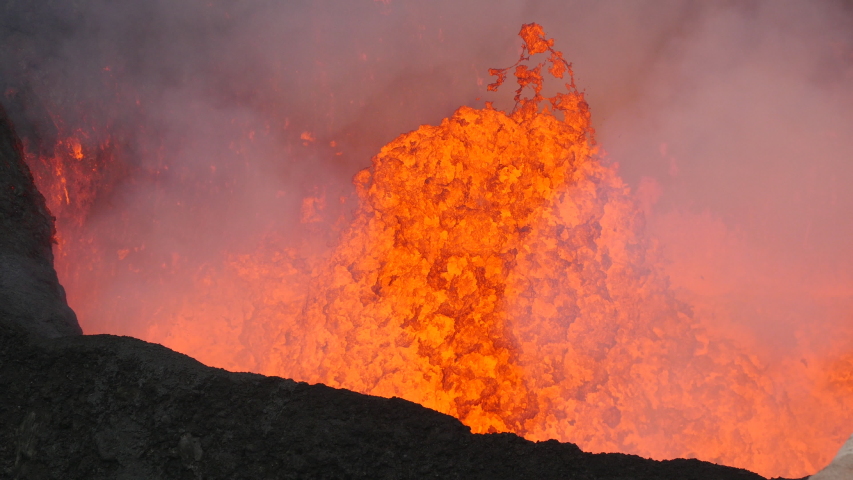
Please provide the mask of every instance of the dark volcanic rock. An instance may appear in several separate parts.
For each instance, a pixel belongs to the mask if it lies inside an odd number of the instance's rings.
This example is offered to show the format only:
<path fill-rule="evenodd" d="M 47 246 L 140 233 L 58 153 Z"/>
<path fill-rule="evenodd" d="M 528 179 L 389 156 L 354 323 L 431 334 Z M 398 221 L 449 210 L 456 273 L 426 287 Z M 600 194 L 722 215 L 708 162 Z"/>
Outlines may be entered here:
<path fill-rule="evenodd" d="M 132 338 L 106 335 L 35 339 L 18 326 L 6 323 L 0 333 L 0 478 L 83 478 L 92 479 L 203 478 L 207 479 L 322 478 L 463 478 L 660 479 L 762 479 L 754 473 L 693 460 L 653 461 L 630 455 L 582 453 L 575 445 L 552 442 L 533 443 L 511 434 L 474 435 L 456 419 L 400 399 L 386 399 L 273 377 L 209 368 L 182 354 Z"/>
<path fill-rule="evenodd" d="M 31 173 L 24 162 L 20 143 L 4 111 L 0 106 L 0 319 L 18 324 L 35 334 L 52 337 L 82 333 L 74 313 L 67 305 L 63 288 L 59 284 L 53 265 L 52 243 L 54 230 L 53 218 L 48 211 L 43 196 L 36 190 Z"/>

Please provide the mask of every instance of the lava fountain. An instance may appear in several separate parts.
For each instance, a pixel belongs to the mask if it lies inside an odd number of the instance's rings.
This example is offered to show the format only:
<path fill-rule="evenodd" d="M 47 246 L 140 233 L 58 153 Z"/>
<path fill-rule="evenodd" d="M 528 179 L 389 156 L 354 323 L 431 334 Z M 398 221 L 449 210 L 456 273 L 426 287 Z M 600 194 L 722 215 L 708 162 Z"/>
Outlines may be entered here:
<path fill-rule="evenodd" d="M 476 432 L 515 432 L 530 439 L 571 441 L 589 451 L 620 451 L 659 458 L 694 457 L 772 474 L 800 475 L 818 470 L 853 425 L 838 425 L 853 401 L 849 359 L 837 359 L 829 376 L 793 379 L 769 375 L 767 367 L 731 339 L 706 328 L 693 309 L 673 292 L 661 268 L 657 243 L 646 236 L 643 210 L 614 167 L 607 164 L 596 146 L 587 103 L 576 88 L 571 67 L 538 24 L 526 24 L 519 33 L 523 41 L 521 60 L 508 69 L 491 69 L 497 91 L 511 72 L 518 82 L 513 112 L 463 107 L 436 126 L 423 126 L 390 142 L 354 180 L 358 205 L 350 219 L 345 212 L 352 199 L 319 189 L 302 199 L 298 222 L 305 234 L 296 240 L 283 232 L 289 225 L 273 224 L 252 240 L 254 249 L 235 248 L 216 260 L 147 255 L 143 244 L 131 248 L 114 240 L 81 235 L 95 195 L 110 195 L 110 186 L 129 172 L 121 157 L 131 155 L 114 135 L 66 130 L 58 118 L 59 140 L 48 154 L 30 145 L 28 161 L 58 223 L 58 271 L 70 294 L 90 295 L 71 302 L 95 301 L 119 265 L 132 270 L 136 261 L 163 264 L 159 274 L 183 278 L 184 289 L 172 301 L 153 304 L 144 297 L 126 300 L 153 318 L 139 337 L 165 344 L 214 366 L 283 376 L 383 396 L 398 396 L 457 417 Z M 564 92 L 544 97 L 546 75 L 567 81 Z M 229 187 L 224 179 L 205 190 L 210 196 Z M 155 186 L 160 169 L 152 167 L 146 173 Z M 316 139 L 306 131 L 299 137 L 308 145 Z"/>

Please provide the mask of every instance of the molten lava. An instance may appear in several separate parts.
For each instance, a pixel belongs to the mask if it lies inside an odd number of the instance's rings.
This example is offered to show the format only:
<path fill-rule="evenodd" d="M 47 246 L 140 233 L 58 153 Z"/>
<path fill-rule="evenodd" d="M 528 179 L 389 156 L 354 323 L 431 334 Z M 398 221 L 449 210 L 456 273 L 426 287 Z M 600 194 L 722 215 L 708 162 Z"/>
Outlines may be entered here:
<path fill-rule="evenodd" d="M 279 375 L 384 396 L 399 396 L 455 416 L 477 432 L 512 431 L 538 441 L 551 438 L 578 443 L 585 450 L 629 452 L 658 458 L 695 457 L 770 474 L 800 475 L 818 470 L 837 448 L 833 438 L 849 436 L 849 426 L 831 425 L 852 404 L 851 357 L 836 362 L 829 377 L 778 379 L 756 358 L 743 353 L 732 340 L 713 333 L 671 289 L 660 267 L 656 244 L 645 237 L 643 212 L 613 167 L 604 165 L 595 146 L 588 106 L 574 84 L 571 68 L 537 24 L 529 24 L 520 31 L 524 44 L 521 61 L 508 69 L 491 69 L 497 90 L 512 68 L 519 85 L 514 112 L 462 107 L 438 126 L 424 126 L 389 143 L 355 179 L 360 208 L 331 252 L 290 244 L 276 230 L 265 234 L 256 252 L 233 252 L 183 272 L 190 284 L 177 301 L 145 306 L 153 319 L 142 337 L 165 344 L 215 366 Z M 73 268 L 86 269 L 79 259 L 126 262 L 135 252 L 129 244 L 110 252 L 94 238 L 70 243 L 75 226 L 85 221 L 94 185 L 108 184 L 99 159 L 111 151 L 108 143 L 90 150 L 77 136 L 61 140 L 54 155 L 29 158 L 39 184 L 59 222 L 61 279 L 75 292 Z M 322 221 L 327 198 L 319 194 L 302 201 L 303 228 Z M 566 92 L 543 98 L 543 69 L 555 77 L 567 77 Z M 532 68 L 522 63 L 541 53 L 550 55 Z M 315 139 L 306 132 L 301 139 L 310 144 Z"/>

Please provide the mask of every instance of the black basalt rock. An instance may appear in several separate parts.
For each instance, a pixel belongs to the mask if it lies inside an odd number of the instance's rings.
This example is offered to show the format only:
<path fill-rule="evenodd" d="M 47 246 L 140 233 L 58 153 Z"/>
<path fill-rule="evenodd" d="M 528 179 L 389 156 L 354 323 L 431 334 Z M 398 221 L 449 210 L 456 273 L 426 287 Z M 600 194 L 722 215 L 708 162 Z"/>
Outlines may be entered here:
<path fill-rule="evenodd" d="M 44 198 L 35 187 L 32 175 L 24 161 L 21 144 L 4 110 L 0 106 L 0 317 L 4 321 L 14 322 L 33 334 L 49 337 L 69 335 L 78 335 L 82 333 L 75 314 L 67 305 L 64 289 L 59 283 L 53 264 L 52 246 L 54 235 L 54 220 L 47 208 Z"/>
<path fill-rule="evenodd" d="M 732 480 L 760 480 L 764 477 L 747 471 L 694 460 L 654 461 L 631 455 L 584 453 L 574 444 L 551 441 L 535 443 L 509 433 L 476 435 L 454 418 L 398 398 L 387 399 L 275 377 L 209 368 L 182 354 L 137 339 L 107 335 L 73 336 L 50 339 L 29 336 L 17 325 L 0 323 L 0 478 L 21 479 L 81 478 L 92 479 L 301 479 L 306 478 L 441 479 Z"/>

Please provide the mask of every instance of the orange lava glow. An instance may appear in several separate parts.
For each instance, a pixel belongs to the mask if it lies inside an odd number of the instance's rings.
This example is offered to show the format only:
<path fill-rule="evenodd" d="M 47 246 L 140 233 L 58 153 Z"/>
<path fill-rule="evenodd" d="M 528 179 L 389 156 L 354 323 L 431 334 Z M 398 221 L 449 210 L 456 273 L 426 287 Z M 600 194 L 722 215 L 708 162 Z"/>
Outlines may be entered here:
<path fill-rule="evenodd" d="M 594 140 L 588 106 L 574 85 L 571 68 L 537 24 L 523 27 L 524 52 L 518 65 L 489 72 L 497 78 L 493 91 L 512 73 L 519 83 L 515 112 L 462 107 L 438 126 L 423 126 L 388 143 L 354 179 L 359 205 L 348 227 L 341 227 L 331 248 L 285 240 L 284 232 L 266 231 L 253 252 L 226 252 L 222 260 L 189 266 L 180 258 L 158 259 L 164 271 L 179 271 L 187 280 L 179 299 L 145 307 L 148 323 L 138 336 L 164 344 L 210 365 L 322 383 L 374 395 L 402 397 L 459 418 L 475 432 L 515 432 L 532 440 L 559 439 L 593 452 L 617 451 L 659 458 L 691 457 L 745 468 L 767 475 L 803 476 L 825 465 L 853 426 L 837 424 L 853 406 L 853 356 L 810 360 L 822 368 L 806 368 L 799 357 L 781 365 L 768 366 L 719 328 L 709 328 L 700 311 L 674 293 L 662 268 L 658 245 L 646 235 L 644 211 L 615 168 L 604 163 Z M 94 302 L 116 268 L 134 268 L 146 245 L 113 244 L 77 235 L 88 216 L 96 185 L 109 184 L 120 172 L 111 142 L 92 143 L 82 132 L 70 132 L 51 155 L 29 155 L 36 180 L 58 222 L 57 268 L 85 325 L 86 302 Z M 313 225 L 342 221 L 325 214 L 337 201 L 319 189 L 301 202 L 301 228 L 310 232 Z M 544 73 L 567 80 L 566 93 L 542 97 Z M 531 68 L 524 63 L 540 53 L 548 58 Z M 315 136 L 305 131 L 300 140 L 312 145 Z"/>

